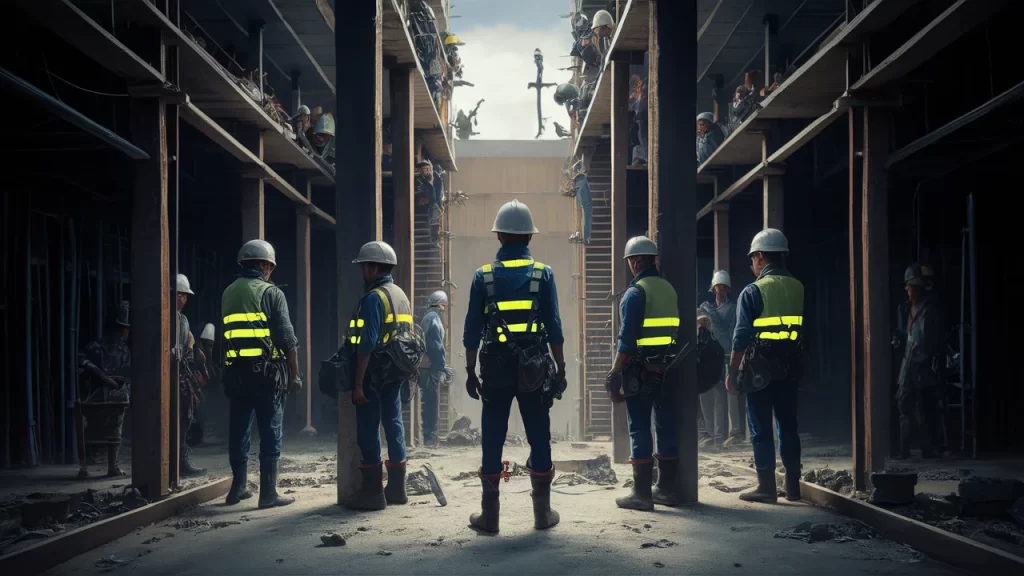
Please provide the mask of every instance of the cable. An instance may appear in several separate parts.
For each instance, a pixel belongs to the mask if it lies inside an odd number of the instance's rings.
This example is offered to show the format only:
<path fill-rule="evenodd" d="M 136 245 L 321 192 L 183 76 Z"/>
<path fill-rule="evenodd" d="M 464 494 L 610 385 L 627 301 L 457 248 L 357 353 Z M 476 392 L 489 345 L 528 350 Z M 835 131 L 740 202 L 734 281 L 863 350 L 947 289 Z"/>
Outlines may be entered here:
<path fill-rule="evenodd" d="M 118 94 L 102 92 L 89 89 L 79 86 L 47 70 L 47 74 L 79 90 L 101 96 L 116 97 L 130 97 L 130 94 Z"/>

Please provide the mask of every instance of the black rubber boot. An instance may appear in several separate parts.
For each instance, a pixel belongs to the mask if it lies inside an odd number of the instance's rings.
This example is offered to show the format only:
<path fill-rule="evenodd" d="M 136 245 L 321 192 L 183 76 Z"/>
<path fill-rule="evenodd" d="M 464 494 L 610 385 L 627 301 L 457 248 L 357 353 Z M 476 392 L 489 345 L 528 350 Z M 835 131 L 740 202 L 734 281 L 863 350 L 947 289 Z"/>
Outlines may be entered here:
<path fill-rule="evenodd" d="M 278 473 L 278 463 L 276 460 L 272 462 L 261 462 L 260 473 L 260 493 L 258 503 L 260 509 L 289 505 L 296 500 L 292 497 L 286 497 L 279 495 L 277 491 Z"/>
<path fill-rule="evenodd" d="M 231 487 L 225 501 L 225 505 L 236 505 L 242 500 L 251 498 L 254 495 L 247 488 L 248 481 L 247 474 L 247 462 L 240 464 L 231 464 L 233 478 Z"/>
<path fill-rule="evenodd" d="M 501 474 L 489 475 L 484 475 L 480 475 L 482 487 L 481 513 L 473 513 L 470 517 L 470 524 L 474 527 L 485 532 L 496 533 L 499 531 L 499 513 L 500 509 L 499 496 L 499 484 L 501 480 Z"/>
<path fill-rule="evenodd" d="M 758 484 L 755 489 L 743 493 L 738 497 L 742 500 L 750 502 L 771 503 L 777 502 L 777 485 L 774 467 L 773 469 L 757 470 Z"/>
<path fill-rule="evenodd" d="M 535 525 L 535 529 L 541 530 L 549 528 L 558 524 L 560 520 L 559 514 L 550 507 L 551 486 L 554 476 L 554 468 L 550 472 L 540 475 L 536 475 L 531 472 L 531 476 L 533 507 Z"/>
<path fill-rule="evenodd" d="M 119 468 L 119 454 L 120 444 L 108 446 L 108 468 L 107 477 L 117 477 L 124 476 L 124 472 Z"/>
<path fill-rule="evenodd" d="M 797 501 L 801 499 L 800 486 L 800 481 L 801 477 L 798 470 L 790 471 L 787 466 L 785 477 L 785 485 L 786 499 L 789 501 Z"/>
<path fill-rule="evenodd" d="M 665 459 L 656 456 L 658 464 L 658 477 L 656 485 L 652 492 L 652 500 L 655 504 L 672 507 L 677 506 L 680 502 L 676 489 L 677 488 L 678 468 L 679 463 L 678 458 L 669 458 Z"/>
<path fill-rule="evenodd" d="M 642 463 L 633 463 L 633 477 L 634 483 L 631 489 L 631 493 L 627 496 L 616 499 L 616 505 L 621 508 L 645 511 L 650 511 L 654 509 L 654 503 L 652 497 L 652 490 L 653 460 L 649 460 Z"/>
<path fill-rule="evenodd" d="M 382 472 L 382 465 L 380 463 L 367 467 L 359 467 L 362 479 L 360 489 L 346 500 L 346 507 L 353 510 L 374 511 L 385 510 L 387 503 L 383 487 Z"/>
<path fill-rule="evenodd" d="M 387 484 L 384 490 L 385 497 L 387 505 L 397 505 L 406 504 L 408 501 L 406 490 L 406 480 L 407 472 L 406 461 L 397 464 L 387 463 L 388 479 Z"/>

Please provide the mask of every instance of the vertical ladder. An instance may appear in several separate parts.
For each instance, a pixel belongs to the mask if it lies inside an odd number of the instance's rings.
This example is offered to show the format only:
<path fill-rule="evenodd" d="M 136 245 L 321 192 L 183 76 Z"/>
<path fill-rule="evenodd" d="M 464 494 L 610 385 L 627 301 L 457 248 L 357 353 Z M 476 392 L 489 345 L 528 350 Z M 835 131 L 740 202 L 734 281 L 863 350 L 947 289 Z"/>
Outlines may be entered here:
<path fill-rule="evenodd" d="M 583 277 L 585 315 L 580 319 L 584 335 L 584 364 L 587 424 L 584 435 L 589 441 L 611 440 L 612 420 L 611 404 L 605 389 L 605 378 L 613 363 L 615 336 L 613 332 L 613 316 L 616 312 L 612 296 L 611 255 L 611 168 L 610 145 L 603 142 L 587 159 L 588 179 L 591 185 L 593 207 L 591 240 L 584 248 Z"/>

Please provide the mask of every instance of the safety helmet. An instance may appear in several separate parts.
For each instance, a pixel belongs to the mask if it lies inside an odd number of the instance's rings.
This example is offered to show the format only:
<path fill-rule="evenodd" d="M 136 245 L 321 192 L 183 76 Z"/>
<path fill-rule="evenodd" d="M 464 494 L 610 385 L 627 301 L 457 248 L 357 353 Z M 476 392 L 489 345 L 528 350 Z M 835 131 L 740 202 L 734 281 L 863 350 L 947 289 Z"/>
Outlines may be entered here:
<path fill-rule="evenodd" d="M 594 29 L 605 26 L 614 26 L 615 24 L 614 20 L 610 13 L 606 10 L 598 10 L 594 16 L 592 24 L 592 29 Z"/>
<path fill-rule="evenodd" d="M 433 292 L 428 298 L 427 302 L 428 306 L 436 306 L 442 304 L 448 304 L 448 297 L 446 293 L 442 290 L 438 290 Z"/>
<path fill-rule="evenodd" d="M 527 205 L 517 200 L 512 200 L 501 207 L 497 212 L 491 232 L 512 234 L 527 235 L 537 234 L 538 230 L 534 225 L 532 214 Z"/>
<path fill-rule="evenodd" d="M 360 249 L 356 258 L 351 262 L 355 264 L 368 263 L 375 263 L 389 265 L 397 265 L 397 256 L 393 248 L 388 244 L 382 241 L 372 241 L 364 244 Z"/>
<path fill-rule="evenodd" d="M 752 240 L 748 254 L 748 256 L 752 255 L 757 252 L 788 254 L 789 250 L 788 245 L 788 241 L 785 236 L 780 230 L 772 228 L 766 228 L 756 234 Z"/>
<path fill-rule="evenodd" d="M 130 301 L 124 300 L 119 305 L 115 322 L 118 325 L 124 327 L 130 327 Z"/>
<path fill-rule="evenodd" d="M 707 318 L 710 322 L 711 318 L 706 309 L 702 307 L 697 307 L 696 317 L 698 321 L 702 318 Z"/>
<path fill-rule="evenodd" d="M 213 341 L 215 338 L 215 326 L 211 323 L 207 323 L 204 327 L 201 334 L 200 339 L 203 340 Z"/>
<path fill-rule="evenodd" d="M 624 252 L 624 258 L 647 255 L 654 256 L 658 256 L 658 249 L 656 244 L 646 236 L 637 236 L 629 240 L 626 245 Z"/>
<path fill-rule="evenodd" d="M 458 46 L 462 46 L 466 44 L 461 41 L 457 35 L 453 34 L 449 34 L 444 40 L 445 47 L 453 45 Z"/>
<path fill-rule="evenodd" d="M 255 239 L 247 242 L 242 246 L 238 254 L 237 260 L 239 264 L 245 261 L 265 261 L 276 266 L 275 251 L 273 247 L 270 243 L 260 239 Z"/>
<path fill-rule="evenodd" d="M 183 274 L 178 273 L 176 277 L 176 293 L 191 295 L 195 293 L 191 290 L 189 281 L 187 277 Z"/>
<path fill-rule="evenodd" d="M 724 270 L 717 270 L 713 272 L 713 277 L 711 283 L 711 287 L 712 289 L 717 285 L 721 284 L 731 288 L 731 279 L 728 271 Z"/>
<path fill-rule="evenodd" d="M 295 114 L 291 119 L 293 120 L 298 117 L 302 115 L 311 115 L 311 112 L 308 106 L 304 105 L 300 105 L 297 110 Z"/>
<path fill-rule="evenodd" d="M 714 123 L 714 115 L 710 112 L 704 112 L 697 115 L 696 119 L 699 123 L 699 121 L 703 120 L 709 123 Z"/>
<path fill-rule="evenodd" d="M 573 83 L 563 83 L 558 85 L 554 94 L 554 99 L 557 105 L 563 105 L 570 101 L 579 97 L 579 90 Z"/>
<path fill-rule="evenodd" d="M 907 267 L 904 276 L 904 285 L 917 286 L 923 287 L 925 284 L 925 279 L 922 266 L 916 263 L 914 263 Z"/>

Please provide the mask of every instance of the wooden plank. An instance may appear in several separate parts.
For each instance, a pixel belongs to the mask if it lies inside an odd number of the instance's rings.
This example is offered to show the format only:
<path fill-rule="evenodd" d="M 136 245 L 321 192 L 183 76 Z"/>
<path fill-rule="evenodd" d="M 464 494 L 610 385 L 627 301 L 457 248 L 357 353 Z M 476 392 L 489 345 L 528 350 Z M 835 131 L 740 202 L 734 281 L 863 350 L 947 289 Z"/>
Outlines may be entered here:
<path fill-rule="evenodd" d="M 132 379 L 140 384 L 134 391 L 132 401 L 132 433 L 133 439 L 132 462 L 133 484 L 145 498 L 156 501 L 169 493 L 170 406 L 171 402 L 170 369 L 171 329 L 170 292 L 168 189 L 168 165 L 166 108 L 158 97 L 132 100 L 131 117 L 133 140 L 150 156 L 150 160 L 136 167 L 132 199 L 132 250 L 131 255 L 133 358 Z"/>
<path fill-rule="evenodd" d="M 619 18 L 619 23 L 611 50 L 612 54 L 619 52 L 640 52 L 647 51 L 649 45 L 650 27 L 649 15 L 651 7 L 651 0 L 630 0 L 624 16 Z"/>
<path fill-rule="evenodd" d="M 215 121 L 204 113 L 193 103 L 189 102 L 183 106 L 179 106 L 179 110 L 183 119 L 226 151 L 240 161 L 247 164 L 254 164 L 262 167 L 262 161 L 232 135 L 224 129 Z"/>
<path fill-rule="evenodd" d="M 784 163 L 792 155 L 841 117 L 845 115 L 848 108 L 848 104 L 846 99 L 841 98 L 834 103 L 832 110 L 816 119 L 812 122 L 789 141 L 768 157 L 768 163 L 772 165 Z"/>
<path fill-rule="evenodd" d="M 603 135 L 605 128 L 611 121 L 611 99 L 610 92 L 611 74 L 606 70 L 601 73 L 597 81 L 597 87 L 583 122 L 579 127 L 572 154 L 577 155 L 581 153 L 581 147 L 586 145 L 594 139 Z"/>
<path fill-rule="evenodd" d="M 623 255 L 626 241 L 627 184 L 626 171 L 629 155 L 629 109 L 628 104 L 630 71 L 628 62 L 613 61 L 611 65 L 611 98 L 612 102 L 611 181 L 611 292 L 618 294 L 627 288 L 627 272 Z M 630 457 L 629 431 L 625 403 L 614 403 L 612 407 L 612 417 L 613 461 L 617 463 L 627 463 Z M 614 343 L 619 330 L 620 319 L 614 315 L 610 334 Z M 616 354 L 613 348 L 612 355 Z"/>
<path fill-rule="evenodd" d="M 987 20 L 1006 5 L 1009 0 L 958 0 L 956 2 L 870 71 L 861 77 L 851 88 L 853 92 L 879 89 L 892 82 L 900 80 L 979 24 Z"/>
<path fill-rule="evenodd" d="M 82 554 L 146 526 L 156 523 L 226 494 L 230 487 L 232 479 L 227 477 L 179 493 L 162 500 L 101 521 L 77 528 L 40 542 L 17 552 L 0 557 L 0 573 L 12 575 L 27 575 L 41 573 Z"/>

